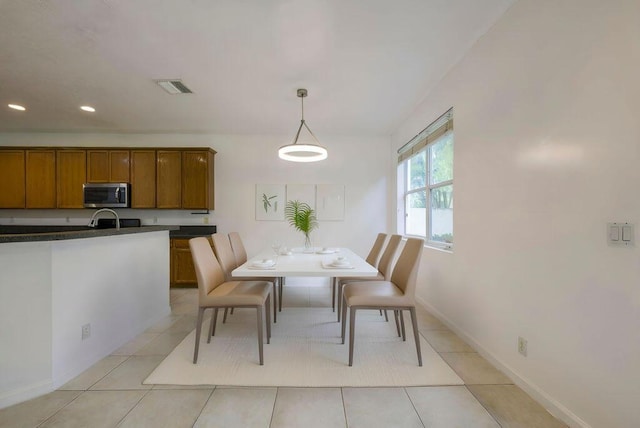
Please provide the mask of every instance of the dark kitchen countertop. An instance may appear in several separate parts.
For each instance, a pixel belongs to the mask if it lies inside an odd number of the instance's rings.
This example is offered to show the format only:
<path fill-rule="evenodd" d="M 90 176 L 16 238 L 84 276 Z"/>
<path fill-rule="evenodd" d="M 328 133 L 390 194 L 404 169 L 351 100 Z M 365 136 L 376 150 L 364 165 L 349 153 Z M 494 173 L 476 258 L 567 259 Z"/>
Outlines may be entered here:
<path fill-rule="evenodd" d="M 209 236 L 214 233 L 216 233 L 216 229 L 217 229 L 215 225 L 190 225 L 188 226 L 174 226 L 178 228 L 176 231 L 175 229 L 170 231 L 170 238 L 189 238 L 201 236 Z"/>
<path fill-rule="evenodd" d="M 0 225 L 0 243 L 21 242 L 31 242 L 76 239 L 121 235 L 162 231 L 177 231 L 180 226 L 157 225 L 153 226 L 131 227 L 124 227 L 119 229 L 111 228 L 99 229 L 89 228 L 85 226 L 14 226 Z"/>
<path fill-rule="evenodd" d="M 190 225 L 186 226 L 170 225 L 159 225 L 136 227 L 123 227 L 119 230 L 112 228 L 100 228 L 96 229 L 85 226 L 57 225 L 0 225 L 0 243 L 9 242 L 29 242 L 76 239 L 126 234 L 141 233 L 165 230 L 169 230 L 170 238 L 184 238 L 186 239 L 199 236 L 209 236 L 216 232 L 216 225 Z"/>

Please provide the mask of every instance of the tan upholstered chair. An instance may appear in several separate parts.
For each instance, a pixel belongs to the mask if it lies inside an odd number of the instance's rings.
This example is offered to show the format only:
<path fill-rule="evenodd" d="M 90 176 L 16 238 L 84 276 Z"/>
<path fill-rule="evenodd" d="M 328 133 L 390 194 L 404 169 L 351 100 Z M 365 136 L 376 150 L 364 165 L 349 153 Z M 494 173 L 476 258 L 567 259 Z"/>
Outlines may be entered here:
<path fill-rule="evenodd" d="M 384 233 L 379 233 L 366 259 L 365 259 L 367 263 L 374 267 L 377 267 L 379 258 L 387 235 Z M 332 290 L 332 308 L 335 312 L 335 301 L 337 295 L 338 297 L 338 322 L 340 319 L 340 310 L 341 288 L 340 284 L 342 280 L 346 280 L 346 278 L 334 277 L 332 280 L 333 289 Z"/>
<path fill-rule="evenodd" d="M 338 290 L 338 321 L 341 321 L 342 292 L 344 285 L 348 283 L 355 282 L 390 280 L 392 269 L 392 265 L 399 245 L 402 239 L 401 235 L 394 234 L 390 236 L 389 240 L 385 249 L 377 264 L 378 272 L 377 276 L 373 277 L 351 278 L 339 278 L 337 282 Z M 378 240 L 375 241 L 374 246 L 378 244 Z M 368 257 L 367 261 L 371 264 Z M 385 317 L 387 320 L 386 311 L 385 313 Z"/>
<path fill-rule="evenodd" d="M 224 273 L 210 246 L 209 240 L 203 237 L 189 239 L 190 246 L 198 283 L 198 300 L 199 307 L 197 319 L 193 364 L 197 362 L 204 311 L 209 308 L 214 309 L 210 324 L 207 342 L 208 344 L 215 333 L 216 323 L 219 308 L 240 307 L 256 308 L 257 312 L 258 344 L 260 365 L 264 364 L 263 353 L 263 312 L 266 319 L 267 344 L 271 335 L 269 306 L 270 302 L 270 284 L 265 281 L 225 281 Z"/>
<path fill-rule="evenodd" d="M 247 253 L 239 233 L 235 232 L 231 232 L 229 235 L 229 240 L 236 259 L 237 267 L 248 261 Z M 279 311 L 282 311 L 282 298 L 284 278 L 278 277 L 271 277 L 262 279 L 267 280 L 274 284 L 274 324 L 276 321 L 276 302 L 278 302 Z"/>
<path fill-rule="evenodd" d="M 422 366 L 422 362 L 415 306 L 415 290 L 417 276 L 424 240 L 415 238 L 409 238 L 395 265 L 390 281 L 378 281 L 356 282 L 346 284 L 343 289 L 342 316 L 342 343 L 345 343 L 346 321 L 347 309 L 350 308 L 349 366 L 353 365 L 353 357 L 356 311 L 360 309 L 372 309 L 393 310 L 396 314 L 396 319 L 405 309 L 410 311 L 419 366 Z M 402 326 L 402 338 L 406 340 L 405 330 L 403 318 L 401 316 Z"/>
<path fill-rule="evenodd" d="M 230 239 L 226 234 L 214 233 L 212 236 L 213 246 L 218 259 L 227 281 L 237 280 L 248 281 L 266 281 L 273 284 L 274 308 L 274 322 L 276 322 L 276 284 L 276 277 L 232 277 L 232 271 L 238 266 L 237 259 L 230 243 Z M 225 309 L 223 320 L 225 323 L 227 317 L 228 309 Z M 241 263 L 246 262 L 246 252 L 245 255 L 245 261 Z"/>
<path fill-rule="evenodd" d="M 241 238 L 238 232 L 232 232 L 228 234 L 229 239 L 236 261 L 236 265 L 239 266 L 243 264 L 248 260 L 247 253 L 244 246 Z"/>

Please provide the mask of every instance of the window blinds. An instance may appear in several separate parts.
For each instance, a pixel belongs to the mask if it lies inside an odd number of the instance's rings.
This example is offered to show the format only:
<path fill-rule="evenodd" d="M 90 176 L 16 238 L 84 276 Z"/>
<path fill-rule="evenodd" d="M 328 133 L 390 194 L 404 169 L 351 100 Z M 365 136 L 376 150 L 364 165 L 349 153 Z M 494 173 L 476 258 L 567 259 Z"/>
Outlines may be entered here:
<path fill-rule="evenodd" d="M 409 158 L 423 149 L 428 145 L 432 143 L 453 129 L 453 109 L 451 108 L 428 126 L 404 145 L 398 149 L 398 164 Z"/>

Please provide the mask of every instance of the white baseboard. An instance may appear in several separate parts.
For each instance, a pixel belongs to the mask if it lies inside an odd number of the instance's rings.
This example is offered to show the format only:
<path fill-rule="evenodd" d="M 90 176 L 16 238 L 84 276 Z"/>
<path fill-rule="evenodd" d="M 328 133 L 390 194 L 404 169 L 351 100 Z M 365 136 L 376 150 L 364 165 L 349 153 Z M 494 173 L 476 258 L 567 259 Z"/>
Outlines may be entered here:
<path fill-rule="evenodd" d="M 20 389 L 10 391 L 0 397 L 0 409 L 14 405 L 48 393 L 54 390 L 53 384 L 51 380 L 48 380 L 30 385 Z"/>
<path fill-rule="evenodd" d="M 17 390 L 8 391 L 0 396 L 0 409 L 8 407 L 52 392 L 77 376 L 89 368 L 97 362 L 104 358 L 133 338 L 159 322 L 163 318 L 171 314 L 171 309 L 168 305 L 164 312 L 154 318 L 149 320 L 137 330 L 126 340 L 113 341 L 106 345 L 106 348 L 78 360 L 74 364 L 72 371 L 58 375 L 56 379 L 50 379 L 30 385 L 24 387 Z"/>
<path fill-rule="evenodd" d="M 95 338 L 103 342 L 89 354 L 77 357 L 67 371 L 60 373 L 54 373 L 52 384 L 53 388 L 57 389 L 64 385 L 88 369 L 101 360 L 112 354 L 116 350 L 133 339 L 171 314 L 171 309 L 168 305 L 164 311 L 153 318 L 147 320 L 136 328 L 132 329 L 117 337 L 111 337 Z"/>
<path fill-rule="evenodd" d="M 507 365 L 502 362 L 473 338 L 460 328 L 453 322 L 424 300 L 416 296 L 416 301 L 442 322 L 459 336 L 469 345 L 498 369 L 511 379 L 514 383 L 522 389 L 554 416 L 570 426 L 577 428 L 593 428 L 555 399 L 541 389 L 534 383 L 518 374 Z"/>

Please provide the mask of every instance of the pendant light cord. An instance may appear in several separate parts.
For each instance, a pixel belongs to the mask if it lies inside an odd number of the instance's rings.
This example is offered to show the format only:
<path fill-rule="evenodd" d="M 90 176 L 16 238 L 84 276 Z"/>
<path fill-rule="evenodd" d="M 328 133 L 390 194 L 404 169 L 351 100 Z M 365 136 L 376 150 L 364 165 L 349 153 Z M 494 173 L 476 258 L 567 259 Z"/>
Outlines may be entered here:
<path fill-rule="evenodd" d="M 296 134 L 293 144 L 297 144 L 302 127 L 304 126 L 315 141 L 319 146 L 320 144 L 317 138 L 310 129 L 306 123 L 304 119 L 304 97 L 306 96 L 300 96 L 301 100 L 301 123 Z"/>
<path fill-rule="evenodd" d="M 300 132 L 303 126 L 303 125 L 309 129 L 304 120 L 304 96 L 300 96 L 301 102 L 301 123 L 295 136 L 293 144 L 297 144 L 299 137 Z"/>

